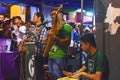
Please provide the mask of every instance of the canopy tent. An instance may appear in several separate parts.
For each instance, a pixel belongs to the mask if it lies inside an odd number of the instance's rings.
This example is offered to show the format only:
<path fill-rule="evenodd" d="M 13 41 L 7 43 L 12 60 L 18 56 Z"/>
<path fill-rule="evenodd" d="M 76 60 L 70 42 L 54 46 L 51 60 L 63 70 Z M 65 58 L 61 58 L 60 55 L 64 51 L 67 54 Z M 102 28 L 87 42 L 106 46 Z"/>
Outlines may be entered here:
<path fill-rule="evenodd" d="M 58 5 L 62 3 L 64 5 L 63 8 L 66 9 L 76 9 L 81 8 L 81 0 L 46 0 L 42 1 L 47 5 L 54 6 L 60 6 Z M 94 5 L 93 1 L 95 0 L 84 0 L 83 6 L 84 10 L 88 10 L 93 9 L 93 3 Z"/>
<path fill-rule="evenodd" d="M 25 6 L 33 6 L 40 7 L 41 5 L 41 1 L 43 0 L 0 0 L 0 3 L 3 3 L 9 5 L 13 5 L 13 4 Z"/>
<path fill-rule="evenodd" d="M 63 4 L 63 9 L 77 9 L 81 7 L 81 0 L 0 0 L 0 2 L 2 2 L 8 4 L 16 4 L 28 6 L 32 5 L 38 7 L 39 7 L 41 3 L 44 3 L 45 5 L 54 6 L 52 7 L 57 7 L 61 4 Z M 93 1 L 95 0 L 84 0 L 84 5 L 83 6 L 85 7 L 82 7 L 86 10 L 92 10 L 93 8 Z"/>
<path fill-rule="evenodd" d="M 73 11 L 81 8 L 81 0 L 0 0 L 0 4 L 1 2 L 6 4 L 9 5 L 13 5 L 14 4 L 24 6 L 33 6 L 38 7 L 40 12 L 46 11 L 42 8 L 42 6 L 43 4 L 49 6 L 54 7 L 58 7 L 62 2 L 64 11 L 71 10 Z M 89 0 L 91 1 L 87 0 L 84 0 L 83 5 L 83 9 L 85 10 L 89 10 L 89 11 L 93 10 L 93 6 L 94 0 Z M 90 21 L 86 21 L 86 20 L 90 20 L 85 18 L 85 20 L 83 18 L 83 22 L 88 22 Z"/>
<path fill-rule="evenodd" d="M 84 23 L 91 22 L 92 22 L 92 17 L 85 16 L 84 15 L 83 20 Z"/>

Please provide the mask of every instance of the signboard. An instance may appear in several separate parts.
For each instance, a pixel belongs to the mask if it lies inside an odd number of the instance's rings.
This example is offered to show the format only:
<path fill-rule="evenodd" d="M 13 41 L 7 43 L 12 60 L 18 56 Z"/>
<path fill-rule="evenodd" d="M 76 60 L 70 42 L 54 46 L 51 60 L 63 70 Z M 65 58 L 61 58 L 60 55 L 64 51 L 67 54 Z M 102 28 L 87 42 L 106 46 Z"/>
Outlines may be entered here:
<path fill-rule="evenodd" d="M 35 57 L 34 59 L 35 52 L 35 48 L 34 50 L 35 46 L 35 43 L 33 42 L 27 42 L 25 45 L 25 46 L 27 50 L 25 56 L 25 77 L 26 79 L 24 80 L 36 80 L 35 69 Z"/>

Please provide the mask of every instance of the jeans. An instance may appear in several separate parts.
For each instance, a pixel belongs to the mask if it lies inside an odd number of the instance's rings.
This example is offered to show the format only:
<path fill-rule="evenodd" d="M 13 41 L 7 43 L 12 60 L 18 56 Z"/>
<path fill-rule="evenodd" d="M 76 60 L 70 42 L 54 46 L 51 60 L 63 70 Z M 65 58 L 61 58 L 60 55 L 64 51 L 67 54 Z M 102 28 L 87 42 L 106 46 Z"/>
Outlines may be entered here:
<path fill-rule="evenodd" d="M 68 67 L 66 66 L 67 62 L 66 58 L 49 58 L 48 62 L 50 74 L 52 79 L 55 80 L 57 80 L 57 78 L 63 77 L 62 71 L 66 69 L 64 68 Z"/>

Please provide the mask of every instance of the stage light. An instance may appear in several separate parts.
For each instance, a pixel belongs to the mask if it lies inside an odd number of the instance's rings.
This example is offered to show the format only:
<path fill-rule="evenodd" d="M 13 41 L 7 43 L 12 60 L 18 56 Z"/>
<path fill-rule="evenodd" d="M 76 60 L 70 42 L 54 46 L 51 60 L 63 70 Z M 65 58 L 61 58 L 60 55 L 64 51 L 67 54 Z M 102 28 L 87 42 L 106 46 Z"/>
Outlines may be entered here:
<path fill-rule="evenodd" d="M 86 12 L 86 15 L 89 16 L 93 16 L 93 13 L 91 12 Z"/>
<path fill-rule="evenodd" d="M 81 9 L 78 9 L 74 12 L 81 12 Z M 83 12 L 86 12 L 84 9 Z"/>

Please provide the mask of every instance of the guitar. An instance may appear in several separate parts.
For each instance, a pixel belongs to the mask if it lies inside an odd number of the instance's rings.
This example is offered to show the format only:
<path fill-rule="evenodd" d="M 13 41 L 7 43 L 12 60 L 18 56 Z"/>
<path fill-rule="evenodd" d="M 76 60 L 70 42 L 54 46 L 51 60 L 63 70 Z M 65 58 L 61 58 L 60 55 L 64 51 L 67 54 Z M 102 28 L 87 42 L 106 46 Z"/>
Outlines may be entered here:
<path fill-rule="evenodd" d="M 29 39 L 32 35 L 34 39 L 36 37 L 37 37 L 42 30 L 43 30 L 44 26 L 40 26 L 42 27 L 36 28 L 34 32 L 30 32 L 23 40 L 19 45 L 18 47 L 18 51 L 21 52 L 25 52 L 26 50 L 25 46 L 25 42 L 30 42 L 30 39 Z"/>
<path fill-rule="evenodd" d="M 18 48 L 18 52 L 23 52 L 23 54 L 26 50 L 25 45 L 25 43 L 28 38 L 27 36 L 26 38 L 24 38 L 22 42 L 19 44 Z"/>
<path fill-rule="evenodd" d="M 60 24 L 59 24 L 57 15 L 59 11 L 63 8 L 63 7 L 62 3 L 58 8 L 56 13 L 56 17 L 51 29 L 51 31 L 53 31 L 57 36 L 60 26 Z M 52 45 L 52 44 L 54 41 L 54 39 L 50 37 L 48 37 L 48 41 L 44 51 L 43 55 L 45 58 L 48 54 L 49 50 Z"/>

